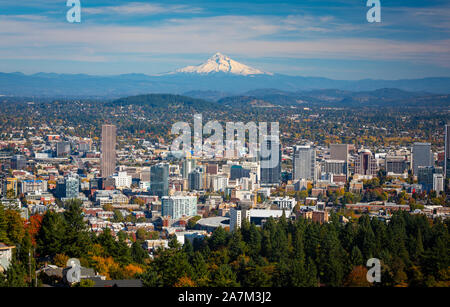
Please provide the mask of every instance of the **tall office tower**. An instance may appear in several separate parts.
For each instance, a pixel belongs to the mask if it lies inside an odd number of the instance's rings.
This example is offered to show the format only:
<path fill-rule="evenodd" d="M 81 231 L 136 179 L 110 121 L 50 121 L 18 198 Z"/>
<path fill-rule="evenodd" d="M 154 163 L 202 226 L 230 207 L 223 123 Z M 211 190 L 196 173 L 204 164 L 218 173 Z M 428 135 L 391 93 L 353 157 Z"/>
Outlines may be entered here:
<path fill-rule="evenodd" d="M 188 178 L 188 182 L 189 190 L 197 190 L 195 191 L 203 190 L 206 188 L 206 184 L 205 179 L 206 181 L 206 175 L 204 169 L 201 167 L 197 167 L 197 168 L 190 173 L 189 172 Z"/>
<path fill-rule="evenodd" d="M 71 150 L 70 143 L 68 142 L 62 141 L 64 142 L 58 142 L 56 145 L 56 153 L 57 157 L 63 157 L 69 155 Z"/>
<path fill-rule="evenodd" d="M 218 164 L 216 163 L 208 163 L 207 167 L 206 168 L 206 172 L 207 174 L 216 175 L 218 172 Z"/>
<path fill-rule="evenodd" d="M 445 178 L 450 178 L 450 125 L 445 125 L 445 158 L 444 162 Z"/>
<path fill-rule="evenodd" d="M 418 177 L 418 183 L 422 185 L 423 190 L 427 191 L 428 192 L 432 190 L 434 185 L 434 175 L 439 175 L 443 178 L 442 169 L 443 168 L 435 168 L 431 166 L 419 166 L 417 175 Z"/>
<path fill-rule="evenodd" d="M 116 137 L 117 129 L 115 125 L 102 125 L 102 132 L 101 155 L 101 174 L 104 179 L 110 176 L 115 172 L 116 164 Z"/>
<path fill-rule="evenodd" d="M 239 179 L 245 177 L 250 178 L 250 170 L 244 168 L 240 165 L 232 165 L 230 169 L 230 180 L 234 180 Z"/>
<path fill-rule="evenodd" d="M 14 155 L 11 159 L 11 169 L 18 170 L 24 170 L 27 166 L 27 159 L 22 155 Z"/>
<path fill-rule="evenodd" d="M 349 144 L 330 144 L 330 159 L 333 160 L 341 160 L 348 161 Z"/>
<path fill-rule="evenodd" d="M 392 174 L 402 174 L 406 172 L 408 168 L 407 162 L 405 158 L 406 157 L 396 156 L 386 156 L 385 161 L 385 169 L 387 174 L 391 173 Z"/>
<path fill-rule="evenodd" d="M 152 194 L 160 197 L 168 195 L 169 187 L 169 165 L 165 163 L 161 163 L 152 166 L 150 170 L 150 190 Z"/>
<path fill-rule="evenodd" d="M 314 180 L 315 176 L 316 154 L 316 150 L 307 144 L 306 146 L 295 146 L 294 150 L 293 165 L 293 180 L 299 180 L 303 179 L 308 180 Z"/>
<path fill-rule="evenodd" d="M 347 144 L 330 144 L 330 159 L 333 160 L 338 160 L 345 161 L 345 170 L 344 174 L 348 174 L 348 161 L 349 145 Z"/>
<path fill-rule="evenodd" d="M 413 171 L 414 175 L 418 176 L 418 170 L 419 166 L 425 166 L 423 167 L 429 166 L 433 166 L 431 147 L 431 143 L 419 143 L 417 142 L 413 144 L 412 153 Z"/>
<path fill-rule="evenodd" d="M 359 153 L 356 159 L 355 164 L 355 174 L 366 175 L 376 175 L 377 171 L 377 165 L 375 157 L 373 156 L 371 151 L 366 149 L 362 149 Z"/>
<path fill-rule="evenodd" d="M 196 165 L 196 160 L 187 158 L 183 160 L 182 165 L 182 173 L 183 179 L 187 179 L 189 174 L 190 173 L 195 169 Z"/>
<path fill-rule="evenodd" d="M 445 175 L 436 173 L 434 174 L 433 175 L 433 190 L 436 191 L 437 195 L 444 191 L 444 176 Z"/>
<path fill-rule="evenodd" d="M 281 175 L 281 164 L 282 158 L 281 149 L 281 145 L 278 137 L 270 136 L 265 136 L 261 143 L 261 147 L 264 147 L 263 152 L 260 151 L 260 173 L 261 179 L 260 181 L 261 185 L 276 185 L 280 183 Z"/>

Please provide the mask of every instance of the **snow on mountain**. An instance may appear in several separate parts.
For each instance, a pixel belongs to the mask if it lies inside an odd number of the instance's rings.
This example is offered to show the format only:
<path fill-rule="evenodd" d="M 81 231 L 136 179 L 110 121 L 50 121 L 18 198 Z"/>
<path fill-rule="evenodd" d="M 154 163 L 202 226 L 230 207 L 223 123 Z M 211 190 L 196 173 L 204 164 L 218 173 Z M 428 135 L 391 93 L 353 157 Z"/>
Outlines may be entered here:
<path fill-rule="evenodd" d="M 246 76 L 251 75 L 259 75 L 264 74 L 273 75 L 270 73 L 265 72 L 248 66 L 233 60 L 227 56 L 220 53 L 216 53 L 204 63 L 198 66 L 189 66 L 176 70 L 176 73 L 186 73 L 207 74 L 221 72 L 233 74 Z"/>

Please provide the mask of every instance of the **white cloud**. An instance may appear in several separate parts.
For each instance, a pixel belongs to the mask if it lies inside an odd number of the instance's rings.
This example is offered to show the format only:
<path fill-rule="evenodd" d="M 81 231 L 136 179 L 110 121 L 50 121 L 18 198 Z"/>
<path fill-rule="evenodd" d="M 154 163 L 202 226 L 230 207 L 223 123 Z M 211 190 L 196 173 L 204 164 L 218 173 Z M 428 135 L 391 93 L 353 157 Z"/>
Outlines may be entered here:
<path fill-rule="evenodd" d="M 191 13 L 198 13 L 202 12 L 202 8 L 188 6 L 186 5 L 171 5 L 153 4 L 147 3 L 133 2 L 127 4 L 115 6 L 89 7 L 83 7 L 82 13 L 95 14 L 102 14 L 125 15 L 152 15 L 164 13 L 182 13 L 186 14 Z"/>
<path fill-rule="evenodd" d="M 0 20 L 0 40 L 2 44 L 0 51 L 0 58 L 17 59 L 49 59 L 72 60 L 100 62 L 116 60 L 120 61 L 149 62 L 148 54 L 168 54 L 189 53 L 196 54 L 213 53 L 217 51 L 234 55 L 243 55 L 253 57 L 278 57 L 338 59 L 401 60 L 426 63 L 450 67 L 450 39 L 427 41 L 403 41 L 390 39 L 354 37 L 339 38 L 332 36 L 310 39 L 295 37 L 276 39 L 280 33 L 296 31 L 330 31 L 327 20 L 310 19 L 312 25 L 308 28 L 304 28 L 304 22 L 293 17 L 289 18 L 253 16 L 224 16 L 184 19 L 171 19 L 157 26 L 135 26 L 74 24 L 50 22 L 41 22 L 3 16 Z"/>

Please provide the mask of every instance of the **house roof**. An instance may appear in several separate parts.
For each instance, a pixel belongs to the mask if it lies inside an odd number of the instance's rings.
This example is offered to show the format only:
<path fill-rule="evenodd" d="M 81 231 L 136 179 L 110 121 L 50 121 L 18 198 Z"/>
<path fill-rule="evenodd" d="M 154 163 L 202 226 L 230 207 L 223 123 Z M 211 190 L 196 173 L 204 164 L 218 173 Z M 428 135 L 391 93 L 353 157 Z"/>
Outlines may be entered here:
<path fill-rule="evenodd" d="M 0 243 L 0 250 L 4 250 L 11 249 L 15 248 L 15 246 L 8 246 L 5 244 L 1 242 Z"/>

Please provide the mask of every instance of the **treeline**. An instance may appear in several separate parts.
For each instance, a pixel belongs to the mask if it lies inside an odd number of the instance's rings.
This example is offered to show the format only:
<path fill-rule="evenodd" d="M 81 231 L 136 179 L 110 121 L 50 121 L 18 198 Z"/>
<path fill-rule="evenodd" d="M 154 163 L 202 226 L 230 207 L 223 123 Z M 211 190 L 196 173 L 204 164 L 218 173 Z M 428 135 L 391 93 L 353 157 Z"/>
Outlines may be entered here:
<path fill-rule="evenodd" d="M 15 246 L 12 263 L 5 274 L 0 273 L 0 286 L 22 287 L 51 282 L 40 274 L 35 281 L 34 271 L 48 262 L 65 268 L 68 258 L 79 258 L 83 267 L 91 268 L 110 279 L 141 279 L 145 286 L 156 287 L 162 286 L 245 287 L 311 287 L 374 286 L 393 287 L 402 286 L 423 287 L 450 286 L 449 221 L 431 220 L 423 215 L 414 215 L 404 212 L 395 213 L 388 223 L 363 215 L 357 222 L 339 223 L 337 215 L 332 214 L 330 223 L 321 224 L 300 218 L 294 221 L 283 218 L 276 220 L 270 217 L 262 228 L 244 221 L 242 227 L 232 232 L 217 228 L 209 238 L 194 240 L 192 245 L 187 239 L 182 247 L 173 236 L 169 242 L 169 248 L 157 250 L 152 260 L 142 246 L 145 236 L 130 237 L 122 231 L 115 238 L 108 228 L 100 236 L 88 231 L 79 202 L 65 203 L 65 211 L 61 213 L 49 211 L 42 216 L 34 215 L 26 223 L 16 210 L 0 208 L 0 242 Z M 369 258 L 378 258 L 381 262 L 381 283 L 369 284 L 366 278 L 367 271 L 366 264 Z"/>
<path fill-rule="evenodd" d="M 13 258 L 10 266 L 5 274 L 0 273 L 0 286 L 17 287 L 31 286 L 36 284 L 62 282 L 58 280 L 50 280 L 47 276 L 40 274 L 36 282 L 34 272 L 42 267 L 45 263 L 54 264 L 60 267 L 65 267 L 69 258 L 78 258 L 83 267 L 92 268 L 101 275 L 109 279 L 132 279 L 145 270 L 149 257 L 148 253 L 142 248 L 142 240 L 138 239 L 129 247 L 127 243 L 128 237 L 126 233 L 119 232 L 116 239 L 108 228 L 98 236 L 88 230 L 79 201 L 70 201 L 65 204 L 65 211 L 62 213 L 47 211 L 43 216 L 37 215 L 32 216 L 28 222 L 22 219 L 19 212 L 13 209 L 5 209 L 0 206 L 0 242 L 17 247 L 13 251 Z"/>
<path fill-rule="evenodd" d="M 141 277 L 146 286 L 210 286 L 229 287 L 233 286 L 264 287 L 371 286 L 366 279 L 367 269 L 365 265 L 370 258 L 378 258 L 381 262 L 381 282 L 373 285 L 386 287 L 403 286 L 429 287 L 450 285 L 450 267 L 448 222 L 438 220 L 430 221 L 425 216 L 399 212 L 387 223 L 363 215 L 357 222 L 344 225 L 338 222 L 337 216 L 333 215 L 331 223 L 323 225 L 302 219 L 295 221 L 268 219 L 263 228 L 244 222 L 242 228 L 230 233 L 219 227 L 210 238 L 201 241 L 195 240 L 193 245 L 187 242 L 182 248 L 172 239 L 170 249 L 159 251 L 147 270 Z"/>

